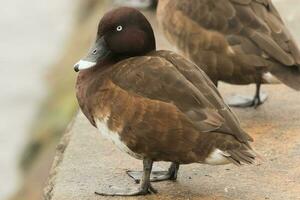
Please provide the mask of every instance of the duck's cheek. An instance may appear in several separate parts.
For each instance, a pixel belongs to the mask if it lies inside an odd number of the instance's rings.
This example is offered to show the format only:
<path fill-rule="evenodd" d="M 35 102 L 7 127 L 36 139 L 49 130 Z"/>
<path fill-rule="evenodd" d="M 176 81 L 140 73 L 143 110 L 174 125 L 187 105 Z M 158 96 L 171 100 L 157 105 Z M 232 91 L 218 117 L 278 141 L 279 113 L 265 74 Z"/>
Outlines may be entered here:
<path fill-rule="evenodd" d="M 143 32 L 131 31 L 124 31 L 124 32 L 119 34 L 114 37 L 111 38 L 108 42 L 109 45 L 112 50 L 117 53 L 137 53 L 143 50 L 143 49 L 145 45 L 145 41 Z"/>

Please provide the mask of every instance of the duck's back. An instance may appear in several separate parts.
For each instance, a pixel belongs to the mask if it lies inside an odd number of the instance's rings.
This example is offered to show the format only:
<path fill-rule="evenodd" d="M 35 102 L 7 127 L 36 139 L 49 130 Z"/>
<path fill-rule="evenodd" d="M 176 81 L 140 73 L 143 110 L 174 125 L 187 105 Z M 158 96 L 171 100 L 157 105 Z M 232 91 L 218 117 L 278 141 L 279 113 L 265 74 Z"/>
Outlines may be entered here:
<path fill-rule="evenodd" d="M 214 81 L 221 80 L 232 83 L 243 84 L 255 82 L 265 72 L 271 71 L 275 76 L 288 85 L 296 89 L 300 86 L 299 83 L 288 82 L 288 79 L 295 78 L 295 73 L 299 77 L 298 67 L 300 62 L 300 55 L 298 47 L 274 6 L 270 0 L 188 0 L 184 1 L 178 0 L 163 0 L 159 2 L 158 13 L 158 19 L 166 34 L 168 39 L 174 44 L 187 56 L 199 65 L 203 64 L 203 69 L 210 77 Z"/>

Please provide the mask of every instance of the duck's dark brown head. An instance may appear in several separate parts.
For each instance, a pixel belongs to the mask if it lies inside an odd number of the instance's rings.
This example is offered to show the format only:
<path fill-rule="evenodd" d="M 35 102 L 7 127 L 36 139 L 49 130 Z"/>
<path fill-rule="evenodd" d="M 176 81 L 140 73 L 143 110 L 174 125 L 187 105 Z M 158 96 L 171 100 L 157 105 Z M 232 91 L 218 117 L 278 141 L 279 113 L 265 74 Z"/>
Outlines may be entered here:
<path fill-rule="evenodd" d="M 155 39 L 152 27 L 144 15 L 136 9 L 132 8 L 125 7 L 121 7 L 113 10 L 105 14 L 101 20 L 99 24 L 96 42 L 95 43 L 86 57 L 78 62 L 74 67 L 75 71 L 78 71 L 96 66 L 101 65 L 102 62 L 109 61 L 118 61 L 130 57 L 143 55 L 156 49 Z"/>

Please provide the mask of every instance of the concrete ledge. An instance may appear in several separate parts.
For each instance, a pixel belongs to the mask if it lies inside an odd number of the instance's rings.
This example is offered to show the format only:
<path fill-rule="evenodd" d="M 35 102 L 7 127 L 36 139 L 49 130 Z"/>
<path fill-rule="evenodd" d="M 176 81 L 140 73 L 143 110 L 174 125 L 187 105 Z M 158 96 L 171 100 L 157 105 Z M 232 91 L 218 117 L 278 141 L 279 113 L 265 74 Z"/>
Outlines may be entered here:
<path fill-rule="evenodd" d="M 232 165 L 222 166 L 211 166 L 196 164 L 181 166 L 177 182 L 154 183 L 154 187 L 159 190 L 159 194 L 145 197 L 133 197 L 127 199 L 174 199 L 225 200 L 241 199 L 246 200 L 261 200 L 265 199 L 280 200 L 295 200 L 300 199 L 300 95 L 282 85 L 275 86 L 264 86 L 264 90 L 270 94 L 269 100 L 256 110 L 252 109 L 234 109 L 242 122 L 243 127 L 255 138 L 254 147 L 267 159 L 262 164 L 253 166 L 236 167 Z M 52 170 L 50 182 L 45 191 L 45 200 L 89 200 L 110 199 L 109 197 L 103 197 L 93 194 L 99 188 L 106 188 L 112 186 L 126 187 L 135 184 L 125 174 L 126 169 L 141 169 L 141 162 L 132 158 L 121 152 L 112 144 L 101 136 L 97 130 L 90 125 L 83 115 L 79 113 L 75 121 L 58 149 L 58 153 Z M 240 87 L 225 85 L 221 85 L 221 90 L 226 96 L 234 91 L 242 93 L 246 90 L 251 94 L 253 87 Z M 167 163 L 159 163 L 155 165 L 163 168 L 167 167 Z M 115 197 L 111 199 L 123 199 L 124 198 Z"/>
<path fill-rule="evenodd" d="M 262 164 L 254 166 L 246 166 L 239 168 L 232 165 L 222 166 L 212 166 L 196 164 L 181 166 L 177 182 L 171 182 L 153 183 L 154 187 L 159 191 L 159 195 L 152 195 L 144 197 L 135 197 L 125 198 L 115 197 L 111 198 L 98 196 L 93 193 L 98 189 L 113 186 L 126 187 L 135 183 L 125 174 L 126 169 L 141 170 L 142 163 L 121 152 L 110 142 L 102 138 L 98 131 L 90 125 L 83 115 L 79 113 L 70 129 L 66 134 L 58 148 L 56 157 L 50 174 L 49 183 L 45 190 L 45 200 L 89 200 L 112 199 L 172 199 L 223 200 L 263 200 L 267 199 L 276 200 L 300 200 L 300 94 L 282 85 L 275 85 L 271 86 L 263 86 L 263 90 L 269 94 L 269 98 L 266 103 L 257 109 L 238 109 L 234 110 L 239 117 L 243 126 L 255 139 L 254 147 L 267 159 Z M 254 95 L 254 86 L 236 86 L 221 84 L 219 89 L 225 97 L 234 92 Z M 169 45 L 157 30 L 157 26 L 152 13 L 148 12 L 146 15 L 156 30 L 157 42 L 160 49 L 170 49 Z M 156 163 L 156 167 L 167 168 L 168 163 Z"/>

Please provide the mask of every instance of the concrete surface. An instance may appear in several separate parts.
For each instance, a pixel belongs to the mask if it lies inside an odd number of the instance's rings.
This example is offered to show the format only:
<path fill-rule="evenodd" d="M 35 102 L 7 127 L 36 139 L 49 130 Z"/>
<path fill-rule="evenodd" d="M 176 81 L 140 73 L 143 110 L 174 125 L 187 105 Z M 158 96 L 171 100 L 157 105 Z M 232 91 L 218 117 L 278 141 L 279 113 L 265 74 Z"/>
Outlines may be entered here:
<path fill-rule="evenodd" d="M 49 66 L 59 57 L 65 40 L 71 29 L 76 1 L 70 0 L 61 1 L 61 0 L 44 1 L 36 0 L 0 0 L 0 24 L 1 28 L 0 39 L 1 48 L 0 53 L 0 83 L 1 87 L 0 100 L 0 164 L 1 168 L 0 175 L 0 199 L 5 199 L 15 190 L 19 180 L 18 167 L 20 154 L 27 140 L 27 133 L 39 107 L 42 100 L 45 96 L 47 92 L 44 82 L 44 78 Z"/>
<path fill-rule="evenodd" d="M 300 43 L 300 29 L 299 24 L 300 14 L 299 9 L 300 11 L 300 5 L 299 0 L 273 0 L 273 2 L 284 20 L 295 38 L 298 43 Z"/>
<path fill-rule="evenodd" d="M 237 167 L 232 165 L 222 166 L 212 166 L 196 164 L 181 166 L 177 182 L 153 183 L 154 187 L 159 190 L 159 194 L 145 197 L 148 199 L 188 199 L 211 200 L 261 200 L 265 199 L 278 200 L 300 200 L 300 98 L 299 94 L 281 85 L 263 87 L 270 95 L 269 100 L 262 106 L 256 110 L 252 109 L 234 109 L 242 122 L 242 126 L 255 138 L 254 148 L 264 156 L 265 160 L 261 165 Z M 106 197 L 95 196 L 94 192 L 99 188 L 106 188 L 110 185 L 124 187 L 135 184 L 125 174 L 126 169 L 141 169 L 141 162 L 121 152 L 110 142 L 102 138 L 98 131 L 89 124 L 84 116 L 80 113 L 67 137 L 71 137 L 58 149 L 65 149 L 64 153 L 59 155 L 56 159 L 61 161 L 53 169 L 51 177 L 51 185 L 46 189 L 47 200 L 85 200 L 110 199 Z M 234 87 L 222 84 L 221 89 L 225 94 L 236 92 L 246 93 L 245 90 L 250 91 L 254 88 L 240 87 Z M 158 163 L 162 167 L 166 167 L 166 163 Z M 128 199 L 145 199 L 143 197 Z M 122 199 L 115 196 L 114 199 Z"/>
<path fill-rule="evenodd" d="M 236 167 L 232 165 L 220 166 L 213 166 L 194 164 L 181 166 L 177 182 L 168 182 L 154 183 L 153 186 L 160 192 L 156 195 L 151 195 L 143 197 L 103 197 L 93 194 L 98 188 L 107 189 L 111 186 L 124 187 L 136 185 L 125 174 L 126 169 L 137 170 L 142 168 L 142 163 L 121 152 L 110 142 L 102 138 L 98 131 L 92 127 L 80 112 L 73 125 L 67 133 L 58 148 L 57 155 L 50 174 L 49 183 L 45 190 L 45 200 L 86 200 L 115 199 L 170 199 L 225 200 L 300 200 L 300 93 L 292 90 L 283 85 L 274 85 L 272 86 L 263 86 L 263 90 L 269 94 L 269 98 L 267 102 L 256 110 L 252 108 L 246 109 L 233 109 L 240 118 L 243 128 L 251 134 L 255 140 L 253 146 L 266 159 L 262 163 L 251 166 Z M 226 98 L 233 93 L 239 93 L 252 95 L 254 91 L 254 86 L 236 86 L 221 84 L 219 89 Z M 167 48 L 167 44 L 158 36 L 159 46 Z M 166 168 L 168 163 L 156 163 L 161 168 Z"/>

